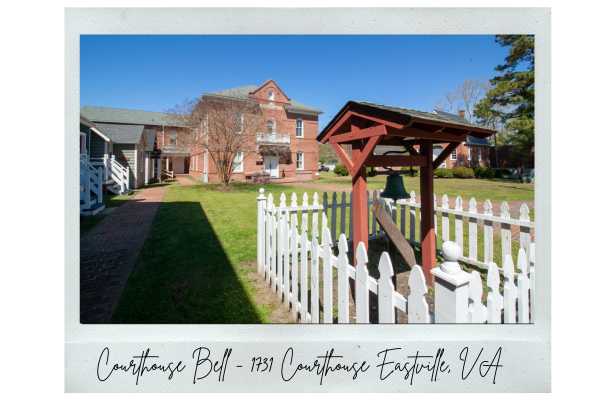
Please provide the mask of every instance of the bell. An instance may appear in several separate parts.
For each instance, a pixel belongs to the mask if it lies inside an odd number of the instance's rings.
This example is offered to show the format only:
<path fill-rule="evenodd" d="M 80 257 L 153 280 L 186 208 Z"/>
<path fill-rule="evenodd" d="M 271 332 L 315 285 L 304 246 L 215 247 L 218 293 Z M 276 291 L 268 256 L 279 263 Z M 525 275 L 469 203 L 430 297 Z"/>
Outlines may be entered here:
<path fill-rule="evenodd" d="M 384 198 L 389 198 L 395 201 L 399 199 L 405 199 L 410 198 L 410 194 L 406 190 L 404 184 L 403 178 L 399 173 L 394 173 L 387 176 L 385 187 L 383 191 L 380 196 Z"/>

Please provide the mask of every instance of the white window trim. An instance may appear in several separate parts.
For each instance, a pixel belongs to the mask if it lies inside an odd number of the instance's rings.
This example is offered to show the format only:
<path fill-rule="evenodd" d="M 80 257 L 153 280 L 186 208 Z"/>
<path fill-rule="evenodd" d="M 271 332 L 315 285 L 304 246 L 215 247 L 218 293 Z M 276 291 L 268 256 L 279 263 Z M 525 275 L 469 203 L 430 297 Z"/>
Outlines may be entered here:
<path fill-rule="evenodd" d="M 239 173 L 244 172 L 244 153 L 242 152 L 237 152 L 234 158 L 234 164 L 233 173 Z M 241 159 L 237 166 L 235 165 L 238 154 L 240 154 L 240 157 Z"/>
<path fill-rule="evenodd" d="M 467 147 L 467 160 L 470 161 L 471 161 L 471 148 L 469 147 Z"/>
<path fill-rule="evenodd" d="M 296 121 L 296 137 L 299 138 L 304 138 L 304 122 L 302 118 L 297 118 Z M 298 135 L 298 128 L 297 124 L 299 120 L 301 123 L 301 135 Z"/>
<path fill-rule="evenodd" d="M 269 89 L 267 93 L 267 97 L 270 102 L 275 101 L 275 91 L 273 89 Z"/>
<path fill-rule="evenodd" d="M 275 119 L 271 119 L 267 120 L 267 133 L 270 134 L 275 134 L 277 131 L 277 124 Z M 272 122 L 272 132 L 269 132 L 268 126 L 269 122 Z"/>
<path fill-rule="evenodd" d="M 454 161 L 457 160 L 457 149 L 455 149 L 451 152 L 450 159 Z"/>
<path fill-rule="evenodd" d="M 305 165 L 304 152 L 298 151 L 300 152 L 296 152 L 296 169 L 299 170 L 304 170 Z M 299 168 L 298 163 L 299 159 L 299 155 L 301 155 L 301 165 Z"/>

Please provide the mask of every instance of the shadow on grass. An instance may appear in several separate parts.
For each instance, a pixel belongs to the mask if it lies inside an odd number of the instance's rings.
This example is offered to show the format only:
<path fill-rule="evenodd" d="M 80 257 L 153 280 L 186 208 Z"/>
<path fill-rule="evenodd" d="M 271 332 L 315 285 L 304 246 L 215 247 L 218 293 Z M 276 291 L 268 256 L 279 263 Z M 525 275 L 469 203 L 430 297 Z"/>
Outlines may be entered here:
<path fill-rule="evenodd" d="M 112 319 L 113 323 L 262 323 L 264 319 L 257 310 L 247 291 L 238 276 L 207 216 L 199 202 L 162 202 L 156 215 L 149 235 L 138 258 L 135 268 L 130 276 Z"/>

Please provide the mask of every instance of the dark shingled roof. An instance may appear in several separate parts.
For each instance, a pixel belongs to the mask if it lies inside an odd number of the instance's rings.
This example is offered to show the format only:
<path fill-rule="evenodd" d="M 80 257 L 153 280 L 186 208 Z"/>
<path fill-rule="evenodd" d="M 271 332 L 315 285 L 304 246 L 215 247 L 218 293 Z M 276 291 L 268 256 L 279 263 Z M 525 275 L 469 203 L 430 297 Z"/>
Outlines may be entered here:
<path fill-rule="evenodd" d="M 357 103 L 385 110 L 399 113 L 424 120 L 428 120 L 436 122 L 440 122 L 458 124 L 463 126 L 481 129 L 487 129 L 487 128 L 474 124 L 463 118 L 457 115 L 446 113 L 438 113 L 437 111 L 433 113 L 409 109 L 366 102 L 359 102 Z"/>
<path fill-rule="evenodd" d="M 442 124 L 464 130 L 469 131 L 475 135 L 488 136 L 494 132 L 493 130 L 470 122 L 460 116 L 447 113 L 433 113 L 416 110 L 361 101 L 351 101 L 347 102 L 325 127 L 318 136 L 316 140 L 321 141 L 327 132 L 348 109 L 355 109 L 360 108 L 367 110 L 362 112 L 375 112 L 378 110 L 385 112 L 397 114 L 398 116 L 407 117 L 411 120 L 415 120 L 415 122 L 427 123 L 429 121 L 435 124 Z"/>
<path fill-rule="evenodd" d="M 144 129 L 144 125 L 132 125 L 114 124 L 96 123 L 96 127 L 103 133 L 107 136 L 115 143 L 132 144 L 136 144 L 140 142 L 141 136 Z"/>
<path fill-rule="evenodd" d="M 205 96 L 213 96 L 237 99 L 240 100 L 249 100 L 249 94 L 260 87 L 256 85 L 246 85 L 244 86 L 236 87 L 216 92 L 206 93 Z M 322 111 L 314 107 L 303 104 L 292 99 L 290 99 L 290 104 L 285 106 L 286 109 L 292 112 L 306 112 L 318 114 L 322 113 Z"/>
<path fill-rule="evenodd" d="M 141 110 L 114 108 L 108 107 L 86 106 L 81 109 L 80 114 L 91 121 L 98 122 L 126 124 L 168 126 L 185 127 L 183 122 L 172 115 L 167 113 L 145 111 Z"/>
<path fill-rule="evenodd" d="M 446 112 L 439 110 L 435 110 L 435 113 L 439 115 L 456 121 L 460 123 L 470 123 L 464 118 L 459 115 Z M 472 145 L 476 145 L 491 146 L 487 138 L 480 138 L 469 135 L 467 135 L 466 143 Z"/>

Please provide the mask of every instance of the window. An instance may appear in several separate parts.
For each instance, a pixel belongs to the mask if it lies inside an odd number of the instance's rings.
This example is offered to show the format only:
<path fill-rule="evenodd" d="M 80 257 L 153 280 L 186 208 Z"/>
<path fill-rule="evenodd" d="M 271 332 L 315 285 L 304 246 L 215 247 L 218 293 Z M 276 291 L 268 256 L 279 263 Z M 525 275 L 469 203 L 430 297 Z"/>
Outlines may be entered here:
<path fill-rule="evenodd" d="M 469 146 L 467 149 L 467 160 L 470 161 L 471 159 L 471 149 Z"/>
<path fill-rule="evenodd" d="M 236 127 L 235 125 L 236 131 L 237 133 L 241 134 L 243 131 L 244 120 L 244 116 L 242 113 L 238 113 L 236 117 L 236 122 L 235 120 Z"/>
<path fill-rule="evenodd" d="M 478 154 L 478 161 L 480 162 L 482 161 L 482 157 L 483 149 L 479 149 Z"/>
<path fill-rule="evenodd" d="M 303 137 L 304 135 L 304 130 L 303 121 L 301 118 L 297 118 L 299 119 L 296 119 L 296 137 Z"/>
<path fill-rule="evenodd" d="M 176 145 L 177 143 L 177 132 L 175 131 L 171 131 L 169 134 L 169 145 Z"/>
<path fill-rule="evenodd" d="M 303 170 L 304 168 L 304 156 L 303 152 L 297 152 L 296 155 L 296 169 L 299 170 Z"/>
<path fill-rule="evenodd" d="M 267 133 L 271 134 L 275 132 L 275 121 L 273 120 L 268 120 L 267 123 Z"/>
<path fill-rule="evenodd" d="M 234 158 L 233 165 L 233 171 L 234 173 L 238 173 L 243 172 L 243 152 L 237 152 Z"/>
<path fill-rule="evenodd" d="M 457 158 L 457 153 L 456 149 L 452 151 L 451 154 L 451 160 L 456 160 Z"/>
<path fill-rule="evenodd" d="M 269 90 L 268 93 L 268 100 L 270 101 L 274 101 L 275 99 L 275 95 L 273 90 Z"/>

